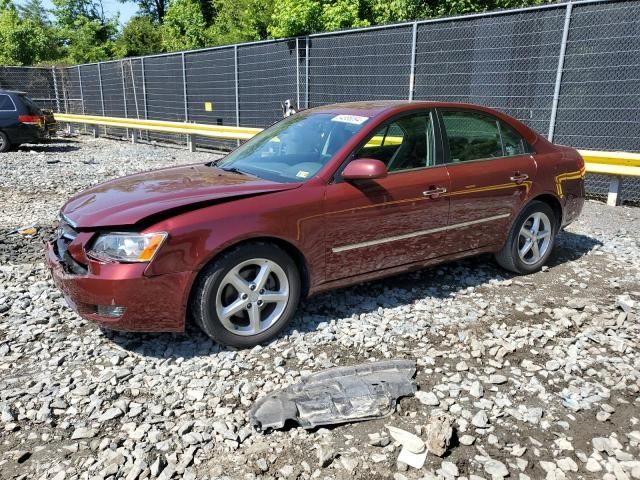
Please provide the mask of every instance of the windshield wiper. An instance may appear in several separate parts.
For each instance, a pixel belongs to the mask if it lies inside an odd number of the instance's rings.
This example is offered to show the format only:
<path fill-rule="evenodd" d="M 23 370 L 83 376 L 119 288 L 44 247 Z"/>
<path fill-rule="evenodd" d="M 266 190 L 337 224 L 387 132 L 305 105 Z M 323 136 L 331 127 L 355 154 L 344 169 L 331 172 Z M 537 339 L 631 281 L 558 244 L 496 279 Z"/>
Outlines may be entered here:
<path fill-rule="evenodd" d="M 256 177 L 256 175 L 252 174 L 249 173 L 241 170 L 236 167 L 217 167 L 227 172 L 239 174 L 247 176 L 252 176 Z"/>

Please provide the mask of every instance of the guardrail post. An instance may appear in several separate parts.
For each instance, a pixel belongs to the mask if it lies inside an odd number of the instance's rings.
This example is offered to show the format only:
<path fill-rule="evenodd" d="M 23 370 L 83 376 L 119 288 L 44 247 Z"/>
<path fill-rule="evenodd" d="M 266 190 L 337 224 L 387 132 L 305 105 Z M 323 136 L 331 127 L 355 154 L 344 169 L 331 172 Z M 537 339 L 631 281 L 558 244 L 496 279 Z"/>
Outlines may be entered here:
<path fill-rule="evenodd" d="M 567 3 L 564 24 L 562 37 L 555 82 L 552 106 L 548 134 L 548 140 L 553 142 L 557 113 L 557 109 L 561 85 L 566 48 L 568 37 L 573 3 Z"/>
<path fill-rule="evenodd" d="M 138 131 L 134 129 L 131 133 L 131 142 L 132 144 L 136 144 L 138 140 Z"/>
<path fill-rule="evenodd" d="M 610 180 L 608 193 L 607 200 L 607 205 L 612 206 L 616 206 L 620 204 L 620 194 L 622 183 L 622 177 L 618 176 L 612 176 Z"/>
<path fill-rule="evenodd" d="M 417 34 L 417 22 L 414 22 L 412 28 L 412 35 L 411 58 L 410 70 L 409 83 L 409 91 L 408 100 L 411 101 L 414 99 L 415 79 L 415 66 L 416 56 Z"/>
<path fill-rule="evenodd" d="M 239 127 L 240 123 L 239 98 L 239 83 L 238 60 L 238 50 L 237 45 L 234 45 L 234 71 L 235 93 L 235 104 L 236 122 L 236 126 Z M 240 146 L 240 141 L 237 139 L 237 145 Z"/>

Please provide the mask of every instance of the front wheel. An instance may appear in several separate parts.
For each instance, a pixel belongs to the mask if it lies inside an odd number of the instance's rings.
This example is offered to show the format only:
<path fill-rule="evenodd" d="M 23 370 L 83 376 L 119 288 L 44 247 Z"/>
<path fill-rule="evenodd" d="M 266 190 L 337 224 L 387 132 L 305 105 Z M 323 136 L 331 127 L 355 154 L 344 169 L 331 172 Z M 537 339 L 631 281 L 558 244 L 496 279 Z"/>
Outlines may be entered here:
<path fill-rule="evenodd" d="M 557 222 L 553 211 L 548 204 L 540 201 L 534 201 L 525 207 L 513 224 L 505 245 L 501 251 L 496 254 L 496 260 L 505 269 L 521 274 L 532 273 L 541 269 L 548 259 L 554 246 L 557 229 Z"/>
<path fill-rule="evenodd" d="M 269 340 L 278 334 L 287 325 L 294 315 L 298 305 L 301 289 L 300 275 L 295 263 L 287 253 L 278 246 L 262 242 L 257 242 L 240 246 L 224 254 L 204 269 L 197 281 L 192 299 L 191 311 L 194 319 L 206 334 L 221 344 L 242 348 L 251 347 Z"/>

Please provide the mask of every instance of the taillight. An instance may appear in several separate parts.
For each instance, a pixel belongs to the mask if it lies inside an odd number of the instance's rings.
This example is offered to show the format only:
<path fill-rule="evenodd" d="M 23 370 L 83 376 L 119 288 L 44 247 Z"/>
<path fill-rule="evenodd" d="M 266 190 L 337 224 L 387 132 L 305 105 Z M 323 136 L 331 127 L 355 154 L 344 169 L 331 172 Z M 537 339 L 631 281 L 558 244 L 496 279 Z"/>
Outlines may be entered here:
<path fill-rule="evenodd" d="M 18 118 L 19 122 L 26 124 L 33 125 L 39 125 L 39 124 L 44 122 L 44 117 L 35 115 L 19 115 Z"/>

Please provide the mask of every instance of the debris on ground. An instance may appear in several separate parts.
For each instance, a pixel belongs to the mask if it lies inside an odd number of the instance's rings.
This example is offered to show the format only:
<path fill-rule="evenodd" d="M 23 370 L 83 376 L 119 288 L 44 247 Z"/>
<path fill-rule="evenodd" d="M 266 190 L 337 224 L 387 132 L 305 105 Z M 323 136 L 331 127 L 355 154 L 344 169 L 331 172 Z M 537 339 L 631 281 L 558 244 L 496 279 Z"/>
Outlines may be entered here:
<path fill-rule="evenodd" d="M 338 367 L 315 373 L 298 383 L 258 400 L 249 413 L 252 425 L 259 431 L 283 428 L 287 422 L 294 422 L 303 428 L 311 428 L 321 425 L 328 425 L 367 420 L 386 416 L 392 413 L 399 398 L 411 395 L 417 390 L 413 378 L 416 372 L 416 360 L 388 360 L 346 367 Z"/>

